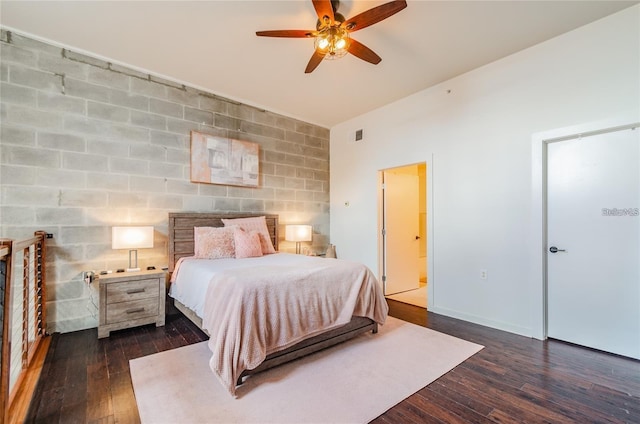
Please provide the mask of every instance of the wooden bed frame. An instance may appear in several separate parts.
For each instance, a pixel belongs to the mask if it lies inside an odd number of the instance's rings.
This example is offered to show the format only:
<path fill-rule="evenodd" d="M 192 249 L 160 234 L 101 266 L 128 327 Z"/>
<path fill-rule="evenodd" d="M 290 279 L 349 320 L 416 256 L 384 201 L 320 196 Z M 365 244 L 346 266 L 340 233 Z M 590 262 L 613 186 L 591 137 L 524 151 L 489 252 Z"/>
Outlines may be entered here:
<path fill-rule="evenodd" d="M 193 228 L 202 226 L 219 227 L 223 226 L 222 219 L 227 219 L 265 216 L 269 232 L 275 249 L 278 250 L 279 233 L 278 215 L 268 214 L 227 214 L 205 213 L 169 213 L 169 271 L 173 272 L 175 265 L 179 258 L 193 255 L 194 249 L 194 243 Z M 353 317 L 349 323 L 343 326 L 305 340 L 285 350 L 270 354 L 259 366 L 251 370 L 245 370 L 239 378 L 238 384 L 241 384 L 244 377 L 285 363 L 337 344 L 369 331 L 377 333 L 378 329 L 377 323 L 367 317 Z M 174 303 L 177 309 L 198 326 L 202 330 L 202 319 L 193 311 L 178 301 L 174 299 Z"/>

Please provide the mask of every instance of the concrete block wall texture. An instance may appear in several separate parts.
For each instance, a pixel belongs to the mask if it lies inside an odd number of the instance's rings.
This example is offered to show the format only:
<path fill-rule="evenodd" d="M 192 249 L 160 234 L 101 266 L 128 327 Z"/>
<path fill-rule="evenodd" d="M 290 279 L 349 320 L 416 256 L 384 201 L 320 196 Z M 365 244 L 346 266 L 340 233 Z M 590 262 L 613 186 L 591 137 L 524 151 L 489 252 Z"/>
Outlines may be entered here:
<path fill-rule="evenodd" d="M 153 225 L 155 229 L 155 248 L 138 250 L 140 266 L 167 266 L 168 213 L 177 211 L 279 213 L 281 225 L 299 223 L 314 225 L 314 242 L 310 249 L 320 252 L 326 247 L 329 230 L 329 130 L 321 127 L 220 97 L 216 95 L 3 30 L 0 39 L 0 237 L 20 239 L 32 236 L 35 230 L 44 230 L 55 235 L 48 243 L 48 331 L 68 332 L 97 326 L 97 291 L 83 282 L 82 271 L 124 268 L 128 261 L 128 252 L 111 250 L 111 227 L 115 225 Z M 190 183 L 190 134 L 192 130 L 219 136 L 258 143 L 260 150 L 259 188 L 252 188 Z M 282 240 L 281 250 L 293 251 L 293 245 Z"/>

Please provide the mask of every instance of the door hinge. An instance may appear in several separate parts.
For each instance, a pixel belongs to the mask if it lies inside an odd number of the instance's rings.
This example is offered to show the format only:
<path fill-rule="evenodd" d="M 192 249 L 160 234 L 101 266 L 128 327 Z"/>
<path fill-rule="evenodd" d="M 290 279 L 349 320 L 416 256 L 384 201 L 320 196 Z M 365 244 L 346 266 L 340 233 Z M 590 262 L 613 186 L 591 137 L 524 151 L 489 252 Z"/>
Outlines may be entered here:
<path fill-rule="evenodd" d="M 382 277 L 382 281 L 383 283 L 386 282 L 386 275 L 383 275 Z"/>
<path fill-rule="evenodd" d="M 382 236 L 385 236 L 386 234 L 386 230 L 384 227 L 382 230 Z"/>

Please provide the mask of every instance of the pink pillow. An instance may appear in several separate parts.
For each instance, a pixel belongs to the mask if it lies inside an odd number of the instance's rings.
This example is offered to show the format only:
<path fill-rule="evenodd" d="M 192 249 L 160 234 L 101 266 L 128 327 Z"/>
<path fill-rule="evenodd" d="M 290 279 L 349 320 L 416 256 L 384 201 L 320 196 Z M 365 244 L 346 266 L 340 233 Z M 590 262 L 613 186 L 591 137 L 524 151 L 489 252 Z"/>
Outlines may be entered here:
<path fill-rule="evenodd" d="M 235 253 L 235 258 L 246 258 L 263 256 L 259 233 L 256 231 L 246 231 L 236 226 L 234 231 Z"/>
<path fill-rule="evenodd" d="M 195 258 L 208 259 L 231 258 L 235 257 L 234 240 L 234 232 L 233 228 L 223 227 L 194 227 L 194 254 Z"/>
<path fill-rule="evenodd" d="M 266 219 L 264 215 L 259 217 L 228 219 L 221 219 L 225 227 L 236 225 L 246 231 L 255 231 L 259 233 L 262 252 L 264 254 L 276 253 L 266 224 Z"/>

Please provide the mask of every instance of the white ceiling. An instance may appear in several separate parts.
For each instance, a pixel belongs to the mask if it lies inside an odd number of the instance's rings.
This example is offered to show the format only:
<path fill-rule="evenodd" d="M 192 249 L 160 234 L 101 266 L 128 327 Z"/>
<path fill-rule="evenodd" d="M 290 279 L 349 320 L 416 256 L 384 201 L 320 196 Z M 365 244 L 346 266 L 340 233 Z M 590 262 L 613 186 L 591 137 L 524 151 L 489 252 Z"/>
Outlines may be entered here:
<path fill-rule="evenodd" d="M 638 3 L 634 1 L 410 1 L 406 9 L 375 25 L 351 34 L 383 58 L 379 65 L 372 65 L 350 55 L 339 60 L 325 61 L 311 74 L 304 74 L 304 69 L 313 51 L 313 40 L 257 37 L 254 31 L 277 29 L 313 29 L 317 20 L 311 0 L 271 1 L 14 1 L 1 0 L 0 5 L 0 24 L 6 28 L 69 48 L 213 92 L 219 95 L 324 126 L 329 127 L 481 66 Z M 355 1 L 343 0 L 338 11 L 348 18 L 387 1 Z"/>

